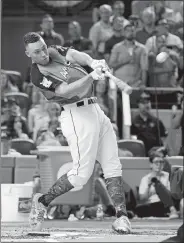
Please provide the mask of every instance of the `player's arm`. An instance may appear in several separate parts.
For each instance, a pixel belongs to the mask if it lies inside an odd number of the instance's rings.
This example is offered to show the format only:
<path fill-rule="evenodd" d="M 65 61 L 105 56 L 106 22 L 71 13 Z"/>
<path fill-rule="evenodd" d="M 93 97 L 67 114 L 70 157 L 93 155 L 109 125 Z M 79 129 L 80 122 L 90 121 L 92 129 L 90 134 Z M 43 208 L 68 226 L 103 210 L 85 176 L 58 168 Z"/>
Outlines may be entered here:
<path fill-rule="evenodd" d="M 104 59 L 100 60 L 93 59 L 91 56 L 86 53 L 82 52 L 80 52 L 71 48 L 67 51 L 66 58 L 66 60 L 72 63 L 76 63 L 82 66 L 88 66 L 92 68 L 92 69 L 101 68 L 108 68 L 108 66 L 105 60 Z M 110 69 L 109 70 L 110 72 Z"/>
<path fill-rule="evenodd" d="M 97 69 L 95 70 L 89 74 L 78 80 L 72 83 L 68 84 L 64 82 L 61 84 L 55 87 L 55 88 L 54 92 L 58 95 L 63 97 L 70 98 L 74 96 L 75 95 L 80 95 L 81 93 L 81 91 L 85 90 L 88 86 L 89 88 L 89 84 L 92 84 L 94 80 L 104 79 L 104 75 L 101 70 L 102 69 Z M 81 90 L 82 89 L 84 90 Z"/>
<path fill-rule="evenodd" d="M 71 98 L 76 95 L 80 94 L 83 91 L 80 89 L 87 89 L 85 88 L 90 86 L 89 85 L 93 83 L 94 80 L 98 80 L 99 79 L 104 78 L 101 69 L 97 69 L 80 79 L 75 81 L 75 82 L 68 84 L 64 81 L 63 80 L 54 78 L 50 76 L 46 76 L 42 75 L 36 65 L 34 65 L 32 69 L 32 76 L 31 74 L 33 84 L 39 88 L 47 93 L 47 96 L 52 97 L 56 94 L 58 96 L 60 96 L 66 98 Z"/>
<path fill-rule="evenodd" d="M 72 63 L 77 63 L 82 66 L 86 66 L 87 65 L 91 67 L 91 65 L 94 59 L 87 54 L 83 52 L 80 52 L 74 49 L 72 49 L 70 48 L 67 53 L 66 56 L 66 60 Z"/>
<path fill-rule="evenodd" d="M 61 96 L 67 98 L 71 98 L 75 95 L 77 95 L 81 93 L 81 86 L 84 90 L 86 87 L 90 87 L 88 86 L 93 83 L 94 79 L 92 78 L 91 74 L 89 74 L 84 77 L 70 84 L 68 84 L 64 82 L 61 84 L 56 86 L 53 91 L 55 91 L 53 92 L 59 96 Z"/>
<path fill-rule="evenodd" d="M 82 66 L 88 66 L 92 68 L 92 69 L 101 68 L 105 68 L 109 70 L 110 72 L 110 70 L 105 60 L 104 59 L 100 60 L 93 59 L 91 56 L 84 52 L 80 52 L 76 50 L 71 47 L 68 48 L 60 46 L 52 46 L 49 48 L 53 48 L 57 50 L 68 62 L 78 64 Z"/>

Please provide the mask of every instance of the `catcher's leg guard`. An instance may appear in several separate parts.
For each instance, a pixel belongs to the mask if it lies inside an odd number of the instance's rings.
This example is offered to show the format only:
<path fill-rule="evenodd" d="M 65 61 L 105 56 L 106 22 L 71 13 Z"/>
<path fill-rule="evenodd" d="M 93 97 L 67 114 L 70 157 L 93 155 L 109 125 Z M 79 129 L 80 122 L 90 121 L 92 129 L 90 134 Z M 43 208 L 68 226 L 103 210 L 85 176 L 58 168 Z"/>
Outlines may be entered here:
<path fill-rule="evenodd" d="M 70 183 L 70 181 L 68 179 L 67 174 L 65 174 L 59 178 L 53 186 L 49 189 L 48 193 L 45 194 L 41 196 L 38 200 L 40 202 L 45 206 L 48 207 L 48 206 L 51 202 L 52 201 L 57 197 L 69 191 L 75 187 Z"/>
<path fill-rule="evenodd" d="M 109 194 L 112 199 L 116 210 L 116 214 L 118 218 L 122 216 L 122 215 L 127 216 L 126 206 L 125 195 L 123 189 L 123 184 L 122 177 L 111 177 L 113 178 L 108 178 L 105 180 L 106 182 L 107 189 Z"/>

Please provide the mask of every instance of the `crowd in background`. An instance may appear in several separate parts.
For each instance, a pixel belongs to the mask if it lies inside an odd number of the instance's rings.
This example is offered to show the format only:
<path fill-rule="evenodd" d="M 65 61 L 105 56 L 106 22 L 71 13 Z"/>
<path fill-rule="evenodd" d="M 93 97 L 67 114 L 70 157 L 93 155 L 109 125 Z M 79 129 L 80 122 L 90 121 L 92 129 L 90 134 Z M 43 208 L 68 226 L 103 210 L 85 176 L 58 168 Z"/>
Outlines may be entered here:
<path fill-rule="evenodd" d="M 142 91 L 136 101 L 138 113 L 132 121 L 131 131 L 131 135 L 142 141 L 145 146 L 147 157 L 152 148 L 166 146 L 166 140 L 168 133 L 163 121 L 153 115 L 151 111 L 154 94 L 145 91 L 145 87 L 162 88 L 178 88 L 179 92 L 157 93 L 157 99 L 158 105 L 164 101 L 165 104 L 171 103 L 170 110 L 172 107 L 172 128 L 177 129 L 181 127 L 182 131 L 181 147 L 179 153 L 180 155 L 184 155 L 184 127 L 183 104 L 183 89 L 184 85 L 183 72 L 183 1 L 175 1 L 174 5 L 171 4 L 172 1 L 132 1 L 132 13 L 127 20 L 124 16 L 125 6 L 123 1 L 114 1 L 113 6 L 107 5 L 103 5 L 98 8 L 93 9 L 92 18 L 92 25 L 90 29 L 88 39 L 82 35 L 82 25 L 76 20 L 68 23 L 68 33 L 70 37 L 67 41 L 61 33 L 54 32 L 54 20 L 52 16 L 48 14 L 44 15 L 41 21 L 39 34 L 42 36 L 48 46 L 53 45 L 72 46 L 76 49 L 87 53 L 97 59 L 105 59 L 115 76 L 123 80 L 134 88 L 138 88 Z M 21 81 L 21 74 L 15 71 L 1 70 L 1 125 L 4 136 L 11 140 L 16 138 L 25 139 L 32 139 L 36 146 L 68 146 L 67 142 L 61 131 L 59 121 L 59 117 L 61 113 L 61 107 L 56 103 L 48 103 L 42 93 L 31 84 L 30 67 L 28 67 L 25 81 Z M 149 211 L 161 212 L 162 217 L 166 213 L 163 209 L 164 202 L 168 203 L 167 208 L 174 216 L 176 212 L 170 193 L 168 196 L 168 191 L 170 187 L 168 175 L 162 172 L 164 189 L 155 181 L 152 182 L 152 186 L 151 195 L 147 195 L 147 189 L 151 184 L 149 175 L 142 179 L 139 191 L 141 199 L 149 201 L 146 207 L 139 206 L 138 208 L 130 209 L 140 216 L 151 216 Z M 114 116 L 114 98 L 110 81 L 106 80 L 95 82 L 94 94 L 98 99 L 98 103 L 106 115 L 110 118 L 117 135 L 117 139 L 123 138 L 122 129 L 122 101 L 121 92 L 117 89 L 117 122 Z M 156 175 L 157 170 L 163 171 L 163 157 L 159 155 L 150 159 L 152 174 Z M 123 156 L 132 156 L 131 151 L 118 151 Z M 28 96 L 20 98 L 18 94 L 20 91 Z M 160 199 L 157 192 L 161 190 L 164 196 Z M 106 211 L 112 207 L 106 204 Z M 89 73 L 90 67 L 84 67 Z M 163 52 L 163 56 L 158 55 Z M 89 210 L 85 212 L 89 214 Z"/>

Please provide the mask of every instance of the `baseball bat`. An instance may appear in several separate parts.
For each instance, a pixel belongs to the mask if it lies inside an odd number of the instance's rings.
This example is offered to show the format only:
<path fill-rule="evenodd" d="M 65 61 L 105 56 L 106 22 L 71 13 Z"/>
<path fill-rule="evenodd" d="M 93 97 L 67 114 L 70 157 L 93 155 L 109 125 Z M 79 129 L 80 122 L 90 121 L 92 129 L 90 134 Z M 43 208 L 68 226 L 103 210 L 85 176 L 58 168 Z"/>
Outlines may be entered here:
<path fill-rule="evenodd" d="M 108 77 L 113 80 L 118 87 L 122 92 L 124 92 L 129 95 L 132 93 L 132 87 L 130 86 L 122 80 L 116 77 L 108 71 L 106 69 L 105 74 L 105 76 Z"/>

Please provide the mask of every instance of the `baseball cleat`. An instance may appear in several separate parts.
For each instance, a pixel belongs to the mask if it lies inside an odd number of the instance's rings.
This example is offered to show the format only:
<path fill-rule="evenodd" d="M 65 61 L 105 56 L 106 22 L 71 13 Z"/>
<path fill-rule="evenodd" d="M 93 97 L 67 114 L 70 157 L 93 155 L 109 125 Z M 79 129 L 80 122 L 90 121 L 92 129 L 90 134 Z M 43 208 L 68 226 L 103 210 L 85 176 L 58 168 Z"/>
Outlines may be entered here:
<path fill-rule="evenodd" d="M 44 215 L 47 210 L 47 209 L 42 203 L 38 202 L 38 199 L 43 195 L 40 193 L 36 193 L 33 197 L 31 209 L 29 217 L 29 222 L 30 226 L 33 231 L 40 231 L 42 229 L 42 225 L 44 220 Z"/>
<path fill-rule="evenodd" d="M 123 216 L 120 217 L 115 220 L 112 225 L 112 229 L 118 233 L 121 234 L 127 234 L 131 233 L 131 225 L 129 220 L 128 217 L 123 215 Z"/>

